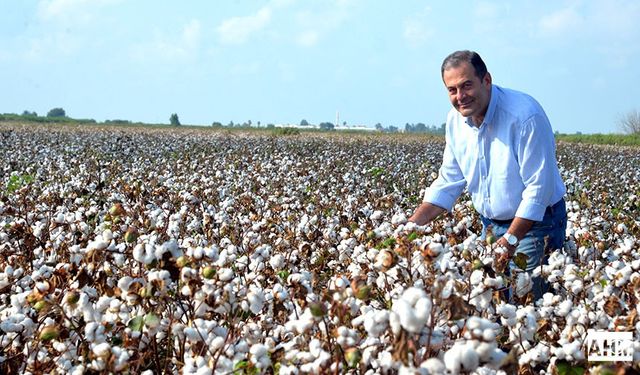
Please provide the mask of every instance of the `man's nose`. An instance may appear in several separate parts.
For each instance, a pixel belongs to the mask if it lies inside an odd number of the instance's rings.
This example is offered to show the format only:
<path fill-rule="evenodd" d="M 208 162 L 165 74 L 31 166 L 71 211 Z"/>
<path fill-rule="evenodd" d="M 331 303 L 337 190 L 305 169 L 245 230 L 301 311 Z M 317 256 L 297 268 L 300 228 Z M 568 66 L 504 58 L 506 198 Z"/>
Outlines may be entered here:
<path fill-rule="evenodd" d="M 462 102 L 466 97 L 467 96 L 464 90 L 458 90 L 457 94 L 457 98 L 458 102 Z"/>

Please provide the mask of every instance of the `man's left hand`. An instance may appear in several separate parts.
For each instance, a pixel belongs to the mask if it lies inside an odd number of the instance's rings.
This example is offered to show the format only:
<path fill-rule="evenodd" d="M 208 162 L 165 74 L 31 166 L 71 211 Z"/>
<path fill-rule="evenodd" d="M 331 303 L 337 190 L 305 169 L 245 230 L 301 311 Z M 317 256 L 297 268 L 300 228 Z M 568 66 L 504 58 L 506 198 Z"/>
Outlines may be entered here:
<path fill-rule="evenodd" d="M 504 237 L 500 237 L 496 242 L 496 245 L 499 246 L 504 247 L 508 252 L 510 259 L 514 255 L 516 248 L 515 246 L 510 245 Z"/>

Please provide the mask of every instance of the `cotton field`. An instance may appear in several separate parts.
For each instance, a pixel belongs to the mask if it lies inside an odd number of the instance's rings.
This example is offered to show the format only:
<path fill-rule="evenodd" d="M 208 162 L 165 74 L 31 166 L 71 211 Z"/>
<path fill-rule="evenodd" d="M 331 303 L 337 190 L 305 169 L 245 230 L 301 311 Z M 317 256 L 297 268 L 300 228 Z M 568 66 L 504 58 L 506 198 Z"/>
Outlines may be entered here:
<path fill-rule="evenodd" d="M 287 374 L 318 373 L 485 374 L 561 374 L 583 369 L 595 373 L 640 369 L 640 322 L 637 309 L 640 289 L 640 149 L 559 144 L 558 156 L 568 192 L 569 223 L 565 248 L 551 253 L 549 264 L 536 271 L 549 281 L 551 291 L 535 302 L 530 295 L 531 279 L 524 272 L 506 276 L 493 264 L 493 250 L 478 238 L 482 226 L 466 195 L 461 198 L 451 214 L 425 227 L 406 222 L 437 173 L 444 144 L 441 139 L 412 136 L 309 134 L 278 137 L 265 132 L 247 133 L 188 129 L 116 128 L 0 124 L 0 373 L 84 373 Z M 634 361 L 606 364 L 587 362 L 586 330 L 634 331 Z M 513 298 L 507 301 L 504 290 L 511 287 Z"/>

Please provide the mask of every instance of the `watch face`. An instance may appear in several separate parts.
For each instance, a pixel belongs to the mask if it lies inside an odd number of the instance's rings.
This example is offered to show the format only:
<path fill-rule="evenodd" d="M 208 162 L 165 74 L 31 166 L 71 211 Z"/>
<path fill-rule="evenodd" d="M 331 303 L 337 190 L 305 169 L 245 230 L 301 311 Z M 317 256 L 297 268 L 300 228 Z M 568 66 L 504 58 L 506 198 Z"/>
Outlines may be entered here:
<path fill-rule="evenodd" d="M 505 238 L 510 245 L 514 246 L 516 245 L 518 241 L 516 237 L 514 235 L 507 233 L 506 235 L 505 233 Z"/>

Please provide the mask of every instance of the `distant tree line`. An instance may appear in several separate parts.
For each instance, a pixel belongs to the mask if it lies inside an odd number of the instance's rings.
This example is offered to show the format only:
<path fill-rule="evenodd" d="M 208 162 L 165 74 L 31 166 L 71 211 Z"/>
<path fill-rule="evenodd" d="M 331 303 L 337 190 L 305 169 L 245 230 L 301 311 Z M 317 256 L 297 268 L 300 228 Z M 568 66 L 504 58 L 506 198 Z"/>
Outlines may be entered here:
<path fill-rule="evenodd" d="M 58 107 L 50 109 L 46 116 L 40 116 L 34 111 L 29 111 L 27 110 L 23 111 L 21 115 L 10 113 L 0 114 L 0 120 L 7 121 L 11 120 L 16 121 L 41 122 L 42 123 L 59 123 L 63 122 L 84 123 L 96 123 L 95 119 L 76 119 L 68 117 L 64 109 Z"/>

